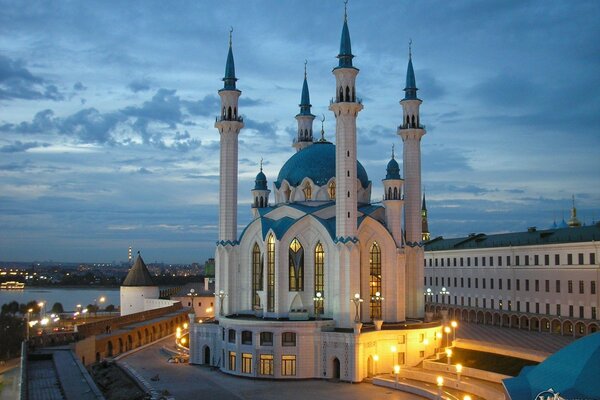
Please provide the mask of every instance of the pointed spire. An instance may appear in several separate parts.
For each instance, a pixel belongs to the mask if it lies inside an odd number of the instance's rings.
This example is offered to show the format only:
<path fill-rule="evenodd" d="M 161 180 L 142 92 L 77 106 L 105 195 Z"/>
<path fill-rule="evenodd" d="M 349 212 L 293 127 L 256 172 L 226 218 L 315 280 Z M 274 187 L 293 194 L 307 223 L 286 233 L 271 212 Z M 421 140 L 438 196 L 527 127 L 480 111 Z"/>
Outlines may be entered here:
<path fill-rule="evenodd" d="M 405 99 L 417 99 L 417 92 L 418 88 L 416 86 L 416 82 L 414 70 L 412 62 L 412 38 L 409 42 L 409 60 L 407 69 L 406 82 L 406 87 L 404 88 L 405 94 Z"/>
<path fill-rule="evenodd" d="M 263 159 L 261 156 L 260 165 L 260 171 L 257 175 L 255 179 L 255 185 L 254 190 L 268 190 L 267 180 L 265 175 L 263 171 Z"/>
<path fill-rule="evenodd" d="M 352 55 L 351 44 L 350 36 L 347 21 L 347 6 L 348 0 L 344 1 L 344 21 L 341 38 L 340 47 L 340 51 L 337 57 L 339 59 L 339 63 L 338 68 L 353 68 L 352 59 L 355 55 Z"/>
<path fill-rule="evenodd" d="M 225 74 L 223 79 L 224 83 L 224 90 L 236 90 L 236 83 L 237 79 L 235 76 L 235 70 L 234 59 L 232 49 L 232 38 L 233 28 L 231 28 L 229 34 L 229 47 L 226 65 Z"/>
<path fill-rule="evenodd" d="M 572 202 L 571 217 L 568 222 L 568 226 L 571 227 L 577 227 L 581 226 L 581 222 L 578 220 L 577 215 L 577 211 L 575 205 L 574 195 L 572 195 Z"/>
<path fill-rule="evenodd" d="M 425 192 L 423 192 L 422 207 L 422 211 L 427 211 L 426 202 Z"/>
<path fill-rule="evenodd" d="M 386 180 L 389 179 L 401 179 L 400 172 L 400 168 L 398 163 L 395 159 L 394 144 L 392 144 L 391 159 L 388 163 L 386 169 Z"/>
<path fill-rule="evenodd" d="M 394 150 L 395 145 L 393 143 L 392 145 L 391 158 L 394 159 L 395 159 L 395 155 Z"/>
<path fill-rule="evenodd" d="M 325 116 L 326 115 L 322 114 L 321 125 L 322 125 L 321 130 L 321 139 L 318 141 L 323 142 L 325 142 L 326 141 L 324 137 L 324 124 Z"/>
<path fill-rule="evenodd" d="M 307 80 L 307 60 L 305 60 L 304 75 L 304 79 L 301 98 L 300 109 L 300 115 L 311 115 L 311 109 L 310 98 Z"/>

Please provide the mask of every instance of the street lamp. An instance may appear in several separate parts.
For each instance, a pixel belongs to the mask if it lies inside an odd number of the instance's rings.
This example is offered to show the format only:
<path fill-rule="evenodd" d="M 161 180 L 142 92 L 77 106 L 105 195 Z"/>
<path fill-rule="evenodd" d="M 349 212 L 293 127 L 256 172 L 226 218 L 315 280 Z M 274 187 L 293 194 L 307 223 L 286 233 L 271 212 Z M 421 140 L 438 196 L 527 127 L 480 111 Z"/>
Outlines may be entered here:
<path fill-rule="evenodd" d="M 374 374 L 377 375 L 377 362 L 379 361 L 379 357 L 376 353 L 374 356 L 373 354 L 374 368 Z"/>
<path fill-rule="evenodd" d="M 451 363 L 452 351 L 453 350 L 448 348 L 447 350 L 446 348 L 447 364 L 450 365 Z"/>
<path fill-rule="evenodd" d="M 451 325 L 453 332 L 453 341 L 455 341 L 456 335 L 456 330 L 458 326 L 458 325 L 457 321 L 453 320 L 450 325 Z"/>
<path fill-rule="evenodd" d="M 395 346 L 391 346 L 390 349 L 392 356 L 392 365 L 397 361 L 395 361 L 396 359 L 397 347 Z"/>
<path fill-rule="evenodd" d="M 42 316 L 45 316 L 45 303 L 46 302 L 42 301 L 38 303 L 38 307 L 40 308 L 40 313 L 39 311 L 40 317 L 40 319 L 44 317 Z"/>
<path fill-rule="evenodd" d="M 377 291 L 374 296 L 373 295 L 371 299 L 374 303 L 375 301 L 378 305 L 377 310 L 378 310 L 378 314 L 377 317 L 380 318 L 381 318 L 381 303 L 384 299 L 379 291 Z M 375 317 L 375 315 L 372 316 Z M 375 319 L 377 318 L 372 318 Z"/>
<path fill-rule="evenodd" d="M 355 293 L 353 298 L 350 300 L 354 303 L 355 307 L 355 317 L 354 321 L 355 323 L 359 323 L 360 321 L 359 310 L 359 306 L 364 300 L 360 298 L 360 294 L 359 293 Z"/>
<path fill-rule="evenodd" d="M 446 335 L 446 347 L 450 346 L 449 345 L 449 341 L 448 334 L 449 334 L 451 330 L 450 327 L 446 326 L 445 328 L 444 326 L 444 332 Z"/>
<path fill-rule="evenodd" d="M 432 289 L 431 288 L 427 288 L 424 294 L 426 303 L 431 302 L 431 299 L 433 295 Z"/>
<path fill-rule="evenodd" d="M 461 374 L 462 370 L 462 364 L 456 364 L 456 371 L 457 375 L 457 379 L 460 383 Z"/>
<path fill-rule="evenodd" d="M 220 307 L 219 311 L 219 315 L 223 316 L 223 306 L 224 298 L 228 296 L 227 295 L 222 289 L 217 293 L 219 294 L 215 293 L 219 299 Z"/>
<path fill-rule="evenodd" d="M 314 312 L 317 320 L 321 319 L 320 318 L 321 305 L 323 301 L 323 296 L 321 292 L 317 290 L 315 297 L 313 297 L 314 305 Z"/>
<path fill-rule="evenodd" d="M 442 376 L 438 376 L 436 380 L 438 389 L 438 399 L 442 400 L 442 391 L 444 382 L 444 378 Z"/>
<path fill-rule="evenodd" d="M 397 391 L 398 387 L 398 377 L 400 370 L 400 365 L 396 364 L 393 369 L 395 377 L 395 388 Z"/>
<path fill-rule="evenodd" d="M 31 312 L 34 310 L 31 308 L 27 310 L 27 315 L 26 332 L 26 341 L 30 340 L 29 339 L 30 331 L 29 333 L 30 323 L 30 318 Z"/>
<path fill-rule="evenodd" d="M 463 398 L 463 400 L 472 400 L 471 396 L 469 395 L 465 395 Z"/>
<path fill-rule="evenodd" d="M 446 288 L 447 287 L 442 287 L 441 292 L 440 290 L 440 294 L 442 297 L 442 303 L 445 304 L 445 296 L 448 295 L 449 297 L 450 293 Z"/>

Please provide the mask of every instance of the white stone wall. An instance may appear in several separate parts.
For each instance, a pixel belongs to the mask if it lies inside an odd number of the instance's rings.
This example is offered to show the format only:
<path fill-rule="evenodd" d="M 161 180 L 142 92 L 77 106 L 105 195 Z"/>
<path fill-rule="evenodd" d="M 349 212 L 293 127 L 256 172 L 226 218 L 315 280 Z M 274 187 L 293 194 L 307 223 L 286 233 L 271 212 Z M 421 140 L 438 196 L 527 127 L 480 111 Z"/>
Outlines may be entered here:
<path fill-rule="evenodd" d="M 145 303 L 146 299 L 159 299 L 159 288 L 156 286 L 120 286 L 120 305 L 121 315 L 127 315 L 139 312 L 145 311 Z"/>

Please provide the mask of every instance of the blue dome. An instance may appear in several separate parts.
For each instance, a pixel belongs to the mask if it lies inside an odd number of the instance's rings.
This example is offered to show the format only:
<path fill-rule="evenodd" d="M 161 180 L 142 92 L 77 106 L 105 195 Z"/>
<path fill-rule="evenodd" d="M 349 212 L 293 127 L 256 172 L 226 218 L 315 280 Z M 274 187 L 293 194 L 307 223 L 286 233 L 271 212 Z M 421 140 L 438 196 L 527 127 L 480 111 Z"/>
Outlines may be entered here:
<path fill-rule="evenodd" d="M 262 168 L 261 170 L 257 175 L 255 181 L 255 185 L 254 190 L 268 190 L 267 185 L 267 180 L 265 175 L 262 171 Z"/>
<path fill-rule="evenodd" d="M 396 160 L 393 157 L 389 162 L 386 169 L 387 173 L 385 179 L 401 179 L 400 174 L 400 170 L 399 165 Z"/>
<path fill-rule="evenodd" d="M 326 141 L 314 143 L 298 152 L 288 159 L 281 169 L 275 184 L 278 189 L 285 179 L 291 186 L 296 187 L 301 183 L 304 178 L 310 178 L 317 185 L 322 186 L 326 184 L 331 178 L 335 177 L 335 145 Z M 366 171 L 362 165 L 357 160 L 357 175 L 363 188 L 367 188 L 369 184 L 369 180 Z"/>

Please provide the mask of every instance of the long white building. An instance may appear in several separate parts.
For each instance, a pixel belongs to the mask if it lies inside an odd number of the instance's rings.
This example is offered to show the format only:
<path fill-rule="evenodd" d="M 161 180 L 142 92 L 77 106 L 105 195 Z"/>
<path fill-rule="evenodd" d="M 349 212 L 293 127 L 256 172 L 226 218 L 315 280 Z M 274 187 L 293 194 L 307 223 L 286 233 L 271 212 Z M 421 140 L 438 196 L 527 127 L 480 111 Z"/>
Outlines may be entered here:
<path fill-rule="evenodd" d="M 569 335 L 582 336 L 599 330 L 600 282 L 600 222 L 590 226 L 580 226 L 573 216 L 568 227 L 539 230 L 531 228 L 526 232 L 498 234 L 472 234 L 466 237 L 450 239 L 436 238 L 426 243 L 424 293 L 427 311 L 438 315 L 447 310 L 449 317 L 477 323 Z"/>

